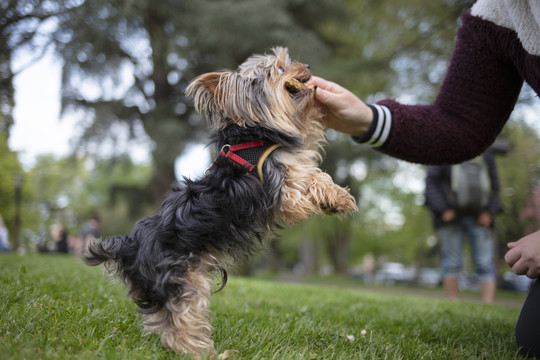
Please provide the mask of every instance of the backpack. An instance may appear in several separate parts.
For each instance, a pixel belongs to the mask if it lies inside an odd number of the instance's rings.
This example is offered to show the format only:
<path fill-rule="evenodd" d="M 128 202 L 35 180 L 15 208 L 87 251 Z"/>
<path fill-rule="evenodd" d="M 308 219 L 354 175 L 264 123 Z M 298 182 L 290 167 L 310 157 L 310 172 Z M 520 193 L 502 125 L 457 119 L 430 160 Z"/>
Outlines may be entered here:
<path fill-rule="evenodd" d="M 452 166 L 451 182 L 451 186 L 454 197 L 456 210 L 469 212 L 478 212 L 488 206 L 491 190 L 491 184 L 486 164 L 482 157 L 478 157 L 458 165 Z"/>

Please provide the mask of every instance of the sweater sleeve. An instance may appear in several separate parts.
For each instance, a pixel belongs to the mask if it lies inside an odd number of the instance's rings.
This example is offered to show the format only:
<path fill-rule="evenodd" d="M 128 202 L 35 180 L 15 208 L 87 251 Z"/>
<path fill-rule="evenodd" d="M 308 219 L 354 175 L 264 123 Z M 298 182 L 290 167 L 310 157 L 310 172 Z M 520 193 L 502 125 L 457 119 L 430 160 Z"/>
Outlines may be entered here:
<path fill-rule="evenodd" d="M 512 46 L 516 46 L 513 42 L 519 42 L 514 32 L 477 17 L 471 16 L 469 11 L 462 16 L 463 24 L 459 31 L 455 49 L 444 81 L 434 103 L 430 105 L 404 105 L 389 99 L 381 101 L 373 109 L 374 113 L 385 115 L 384 123 L 379 125 L 379 120 L 374 127 L 384 128 L 386 135 L 382 142 L 371 139 L 361 139 L 356 141 L 373 144 L 379 151 L 398 158 L 417 163 L 442 165 L 462 162 L 480 154 L 494 141 L 512 112 L 524 80 L 512 65 L 510 59 Z"/>

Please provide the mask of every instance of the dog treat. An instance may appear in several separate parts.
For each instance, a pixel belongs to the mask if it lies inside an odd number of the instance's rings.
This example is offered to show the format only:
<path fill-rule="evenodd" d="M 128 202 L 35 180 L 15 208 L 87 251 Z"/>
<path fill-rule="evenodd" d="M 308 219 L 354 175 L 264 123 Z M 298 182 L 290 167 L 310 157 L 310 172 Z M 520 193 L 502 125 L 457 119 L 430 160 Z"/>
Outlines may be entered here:
<path fill-rule="evenodd" d="M 304 83 L 295 78 L 290 78 L 285 81 L 285 87 L 289 90 L 294 92 L 298 92 L 302 90 L 309 89 L 312 91 L 316 91 L 314 85 L 307 85 Z"/>

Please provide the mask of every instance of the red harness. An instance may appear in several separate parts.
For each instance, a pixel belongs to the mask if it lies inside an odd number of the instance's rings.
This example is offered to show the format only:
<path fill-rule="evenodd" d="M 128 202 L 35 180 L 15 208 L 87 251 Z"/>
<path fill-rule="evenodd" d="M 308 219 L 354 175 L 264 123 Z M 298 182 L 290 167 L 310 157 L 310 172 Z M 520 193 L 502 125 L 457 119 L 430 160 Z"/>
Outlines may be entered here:
<path fill-rule="evenodd" d="M 281 144 L 265 144 L 263 140 L 259 140 L 233 145 L 227 144 L 223 146 L 219 155 L 218 158 L 224 157 L 229 159 L 235 163 L 246 168 L 248 173 L 253 172 L 256 168 L 260 181 L 264 183 L 262 168 L 263 168 L 263 164 L 267 157 L 276 149 L 282 146 Z M 251 162 L 236 153 L 247 149 L 257 149 L 257 159 L 253 159 Z M 214 164 L 209 168 L 210 170 Z"/>

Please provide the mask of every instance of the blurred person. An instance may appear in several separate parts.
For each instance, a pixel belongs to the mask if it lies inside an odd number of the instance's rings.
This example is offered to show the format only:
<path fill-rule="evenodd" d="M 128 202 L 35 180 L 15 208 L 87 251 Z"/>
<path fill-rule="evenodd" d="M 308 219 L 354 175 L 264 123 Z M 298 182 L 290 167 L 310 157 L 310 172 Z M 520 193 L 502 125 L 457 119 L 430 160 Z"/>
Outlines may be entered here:
<path fill-rule="evenodd" d="M 11 249 L 11 245 L 9 241 L 9 233 L 4 223 L 2 216 L 0 214 L 0 252 L 3 251 L 10 251 Z"/>
<path fill-rule="evenodd" d="M 83 254 L 91 240 L 92 239 L 101 237 L 100 229 L 100 225 L 99 218 L 97 214 L 92 214 L 89 218 L 87 222 L 83 225 L 81 235 L 82 247 L 81 251 Z"/>
<path fill-rule="evenodd" d="M 368 253 L 363 256 L 363 259 L 362 266 L 364 281 L 366 283 L 372 283 L 374 278 L 375 264 L 376 264 L 375 257 L 372 253 Z"/>
<path fill-rule="evenodd" d="M 540 5 L 540 0 L 479 0 L 461 16 L 462 24 L 458 32 L 456 43 L 446 75 L 434 103 L 430 105 L 406 105 L 387 99 L 368 105 L 340 85 L 315 77 L 312 84 L 318 87 L 316 97 L 326 114 L 325 121 L 326 126 L 350 135 L 359 143 L 369 144 L 383 153 L 412 162 L 435 165 L 444 165 L 461 162 L 479 155 L 493 142 L 506 123 L 514 107 L 524 82 L 528 83 L 535 92 L 540 96 Z M 537 279 L 525 303 L 516 327 L 516 340 L 523 355 L 540 356 L 540 283 Z M 516 274 L 525 274 L 532 279 L 540 276 L 540 230 L 511 243 L 504 259 Z"/>
<path fill-rule="evenodd" d="M 60 223 L 55 223 L 51 228 L 51 236 L 55 244 L 55 248 L 56 252 L 61 253 L 68 253 L 68 234 L 66 229 L 64 225 Z"/>
<path fill-rule="evenodd" d="M 80 235 L 74 235 L 70 234 L 69 236 L 68 234 L 68 251 L 73 254 L 78 255 L 82 255 L 82 239 Z"/>
<path fill-rule="evenodd" d="M 492 229 L 494 225 L 494 215 L 502 211 L 499 195 L 499 180 L 494 156 L 492 152 L 488 150 L 481 156 L 472 161 L 452 166 L 429 166 L 427 170 L 425 196 L 427 205 L 431 212 L 434 227 L 441 242 L 441 249 L 443 285 L 449 298 L 457 301 L 459 292 L 459 276 L 462 269 L 464 240 L 468 238 L 471 248 L 475 270 L 483 302 L 492 304 L 496 288 L 496 270 L 494 258 L 494 243 L 492 233 Z"/>

